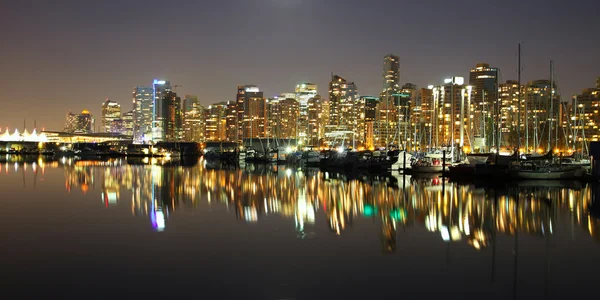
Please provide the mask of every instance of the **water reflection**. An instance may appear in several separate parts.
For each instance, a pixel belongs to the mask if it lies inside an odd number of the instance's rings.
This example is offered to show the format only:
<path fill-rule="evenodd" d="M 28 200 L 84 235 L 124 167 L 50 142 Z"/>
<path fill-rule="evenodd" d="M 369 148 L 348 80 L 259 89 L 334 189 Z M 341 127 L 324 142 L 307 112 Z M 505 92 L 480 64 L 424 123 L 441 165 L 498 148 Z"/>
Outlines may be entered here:
<path fill-rule="evenodd" d="M 132 216 L 146 218 L 154 230 L 163 231 L 180 208 L 195 209 L 201 201 L 221 204 L 234 211 L 237 219 L 250 223 L 259 222 L 265 216 L 276 215 L 289 220 L 298 238 L 310 238 L 313 234 L 310 229 L 317 222 L 326 222 L 333 235 L 341 235 L 360 218 L 373 219 L 379 226 L 383 252 L 394 252 L 397 248 L 397 229 L 416 227 L 424 228 L 447 243 L 464 242 L 478 250 L 490 247 L 498 234 L 511 236 L 518 233 L 542 237 L 551 235 L 558 225 L 581 228 L 596 240 L 600 240 L 600 222 L 597 212 L 599 190 L 595 185 L 570 182 L 525 182 L 493 187 L 450 182 L 439 178 L 413 178 L 409 176 L 379 177 L 356 175 L 351 176 L 322 172 L 316 169 L 296 170 L 274 165 L 248 165 L 241 169 L 217 169 L 201 160 L 193 166 L 183 166 L 165 161 L 126 161 L 122 160 L 80 161 L 68 157 L 55 160 L 14 161 L 5 160 L 0 163 L 0 173 L 22 173 L 24 186 L 32 177 L 34 185 L 47 168 L 64 168 L 65 190 L 80 189 L 83 193 L 98 189 L 103 206 L 130 205 Z M 130 195 L 131 199 L 123 199 L 123 195 Z"/>

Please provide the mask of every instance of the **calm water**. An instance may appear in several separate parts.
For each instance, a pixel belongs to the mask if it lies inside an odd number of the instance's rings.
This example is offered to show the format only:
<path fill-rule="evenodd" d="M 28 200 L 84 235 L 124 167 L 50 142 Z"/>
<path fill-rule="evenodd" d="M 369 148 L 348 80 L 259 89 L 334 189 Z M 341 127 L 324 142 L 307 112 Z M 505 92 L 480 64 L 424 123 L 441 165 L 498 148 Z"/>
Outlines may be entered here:
<path fill-rule="evenodd" d="M 594 200 L 599 189 L 593 185 L 568 182 L 525 182 L 492 187 L 481 184 L 445 182 L 438 178 L 346 176 L 311 170 L 295 170 L 282 167 L 248 166 L 243 169 L 213 169 L 203 161 L 187 166 L 148 160 L 130 164 L 123 160 L 99 161 L 78 161 L 70 160 L 24 162 L 7 158 L 0 161 L 0 178 L 2 217 L 0 221 L 0 267 L 2 292 L 25 298 L 41 295 L 51 298 L 130 297 L 158 298 L 186 296 L 196 299 L 426 299 L 555 299 L 596 296 L 600 269 L 600 220 Z"/>

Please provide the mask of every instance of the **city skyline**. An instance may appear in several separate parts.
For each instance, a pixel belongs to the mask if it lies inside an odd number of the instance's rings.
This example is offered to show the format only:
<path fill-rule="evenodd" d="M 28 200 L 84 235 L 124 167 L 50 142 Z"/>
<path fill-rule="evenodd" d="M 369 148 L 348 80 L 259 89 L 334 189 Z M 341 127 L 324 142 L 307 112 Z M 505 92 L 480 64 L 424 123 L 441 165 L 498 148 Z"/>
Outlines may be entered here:
<path fill-rule="evenodd" d="M 377 96 L 381 91 L 381 59 L 390 52 L 400 57 L 400 85 L 410 82 L 422 87 L 441 84 L 445 78 L 456 76 L 468 78 L 469 70 L 482 61 L 500 69 L 499 83 L 517 79 L 517 42 L 523 42 L 523 82 L 548 78 L 550 58 L 556 63 L 556 78 L 564 101 L 586 88 L 595 86 L 600 59 L 594 52 L 599 48 L 598 41 L 591 39 L 598 22 L 593 13 L 599 6 L 594 0 L 569 5 L 553 1 L 531 1 L 519 4 L 520 10 L 510 9 L 519 2 L 510 1 L 497 5 L 468 1 L 453 5 L 438 2 L 398 4 L 388 1 L 376 1 L 370 5 L 350 0 L 344 8 L 325 1 L 230 1 L 237 5 L 183 3 L 165 7 L 165 13 L 177 13 L 181 21 L 166 25 L 144 23 L 140 16 L 129 16 L 132 9 L 143 11 L 153 6 L 150 0 L 146 8 L 127 3 L 114 12 L 111 1 L 93 4 L 97 14 L 81 14 L 84 8 L 80 2 L 66 1 L 56 4 L 39 3 L 32 8 L 21 3 L 9 3 L 4 21 L 12 25 L 1 27 L 8 39 L 18 42 L 6 45 L 7 52 L 0 57 L 4 70 L 2 80 L 5 86 L 0 93 L 5 108 L 0 111 L 0 127 L 20 128 L 24 119 L 48 130 L 63 128 L 65 112 L 87 110 L 99 117 L 101 104 L 108 98 L 122 105 L 123 112 L 131 110 L 131 92 L 134 86 L 145 86 L 155 78 L 163 78 L 181 86 L 176 92 L 180 95 L 197 95 L 202 105 L 235 100 L 234 88 L 239 85 L 254 84 L 260 87 L 266 98 L 292 91 L 299 82 L 315 82 L 322 97 L 327 95 L 326 87 L 332 72 L 356 83 L 361 95 Z M 144 47 L 153 43 L 140 37 L 143 32 L 161 31 L 175 47 L 167 53 L 164 47 Z M 342 23 L 353 38 L 340 38 L 330 24 Z M 414 15 L 402 13 L 402 18 L 383 19 L 387 11 L 415 11 Z M 381 19 L 382 23 L 347 22 L 352 17 Z M 256 49 L 235 48 L 234 41 L 255 42 Z M 323 47 L 330 39 L 337 39 L 336 47 Z M 472 26 L 480 21 L 487 25 L 493 12 L 491 26 Z M 443 30 L 450 20 L 455 25 L 450 32 Z M 226 24 L 216 28 L 210 25 L 220 19 Z M 585 40 L 587 47 L 572 48 Z M 238 16 L 248 16 L 244 22 L 237 20 Z M 336 9 L 346 14 L 333 14 Z M 527 13 L 535 8 L 536 14 Z M 386 38 L 388 43 L 377 42 Z"/>

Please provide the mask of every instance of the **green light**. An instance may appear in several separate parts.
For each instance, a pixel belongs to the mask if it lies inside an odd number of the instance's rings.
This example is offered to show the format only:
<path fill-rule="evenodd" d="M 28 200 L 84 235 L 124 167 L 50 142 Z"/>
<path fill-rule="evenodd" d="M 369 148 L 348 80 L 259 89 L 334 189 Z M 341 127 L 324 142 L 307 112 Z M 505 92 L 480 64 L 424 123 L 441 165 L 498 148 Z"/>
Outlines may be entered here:
<path fill-rule="evenodd" d="M 377 207 L 373 207 L 375 206 L 369 204 L 365 204 L 363 210 L 363 215 L 369 217 L 370 217 L 377 213 Z"/>
<path fill-rule="evenodd" d="M 398 221 L 403 221 L 406 217 L 406 213 L 404 209 L 395 209 L 390 212 L 390 217 L 395 220 Z"/>

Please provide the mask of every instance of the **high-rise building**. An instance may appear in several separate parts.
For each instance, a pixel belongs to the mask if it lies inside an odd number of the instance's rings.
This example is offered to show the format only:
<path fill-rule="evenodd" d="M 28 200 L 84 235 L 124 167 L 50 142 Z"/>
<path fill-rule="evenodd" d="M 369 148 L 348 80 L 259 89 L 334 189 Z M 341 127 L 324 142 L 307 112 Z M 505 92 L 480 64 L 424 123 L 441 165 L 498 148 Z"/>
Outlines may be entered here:
<path fill-rule="evenodd" d="M 377 106 L 379 102 L 379 97 L 364 96 L 359 98 L 355 110 L 357 115 L 356 140 L 357 145 L 361 145 L 366 148 L 372 148 L 375 146 L 374 141 L 374 125 L 375 123 Z"/>
<path fill-rule="evenodd" d="M 146 87 L 140 86 L 133 89 L 134 123 L 133 127 L 134 133 L 134 143 L 146 143 L 152 140 L 152 126 L 154 106 L 153 93 L 153 87 Z"/>
<path fill-rule="evenodd" d="M 473 87 L 464 84 L 464 77 L 454 77 L 445 80 L 444 85 L 433 87 L 433 116 L 436 116 L 433 120 L 432 146 L 436 148 L 454 146 L 458 146 L 463 147 L 468 146 L 470 151 L 478 152 L 486 145 L 484 139 L 480 137 L 476 137 L 473 131 L 472 122 L 473 115 L 472 110 L 472 91 Z"/>
<path fill-rule="evenodd" d="M 551 93 L 550 91 L 550 80 L 542 80 L 536 80 L 528 82 L 525 88 L 525 93 L 524 97 L 525 103 L 524 111 L 525 127 L 525 147 L 530 151 L 548 151 L 547 146 L 548 139 L 549 113 L 551 109 L 555 112 L 559 111 L 560 97 L 556 91 L 556 82 Z M 552 122 L 552 126 L 551 131 L 554 132 L 556 128 L 556 122 Z"/>
<path fill-rule="evenodd" d="M 600 105 L 600 86 L 596 88 L 586 88 L 572 99 L 570 115 L 572 132 L 572 137 L 569 142 L 570 149 L 580 152 L 583 146 L 582 141 L 588 142 L 600 140 L 600 114 L 598 108 Z"/>
<path fill-rule="evenodd" d="M 101 127 L 101 131 L 105 133 L 120 133 L 120 129 L 115 129 L 119 131 L 114 132 L 112 127 L 115 120 L 121 119 L 121 106 L 117 103 L 108 99 L 104 102 L 102 106 Z"/>
<path fill-rule="evenodd" d="M 251 138 L 262 138 L 266 137 L 268 125 L 267 118 L 267 104 L 262 92 L 260 92 L 255 86 L 251 90 L 246 90 L 243 111 L 244 111 L 243 136 L 244 139 Z"/>
<path fill-rule="evenodd" d="M 282 94 L 268 100 L 268 137 L 279 138 L 296 138 L 298 135 L 299 102 L 295 99 L 295 94 Z"/>
<path fill-rule="evenodd" d="M 243 138 L 250 138 L 248 134 L 252 133 L 253 134 L 259 132 L 256 130 L 263 130 L 262 132 L 263 136 L 266 136 L 267 124 L 263 124 L 260 128 L 257 127 L 261 122 L 250 117 L 250 115 L 257 116 L 262 113 L 261 121 L 266 121 L 266 99 L 263 98 L 263 94 L 256 85 L 237 86 L 236 104 L 228 108 L 228 134 L 230 141 L 236 141 L 242 144 Z M 235 120 L 230 120 L 230 114 L 235 117 Z M 262 102 L 264 107 L 257 103 L 258 102 Z M 235 129 L 233 126 L 234 122 L 236 124 Z M 253 107 L 254 111 L 250 112 L 250 111 Z"/>
<path fill-rule="evenodd" d="M 400 89 L 399 82 L 400 82 L 399 69 L 399 57 L 392 54 L 389 54 L 384 57 L 383 72 L 383 86 L 382 97 L 390 97 L 394 94 L 398 93 Z"/>
<path fill-rule="evenodd" d="M 498 68 L 491 67 L 486 63 L 478 63 L 475 68 L 470 70 L 469 83 L 473 88 L 472 102 L 473 118 L 473 126 L 475 136 L 485 139 L 490 143 L 492 140 L 492 135 L 495 134 L 493 125 L 493 121 L 496 114 L 498 95 Z"/>
<path fill-rule="evenodd" d="M 183 112 L 183 140 L 190 142 L 203 142 L 204 140 L 205 124 L 204 115 L 204 108 L 200 104 L 197 96 L 186 95 L 184 101 L 182 114 Z"/>
<path fill-rule="evenodd" d="M 596 82 L 596 88 L 599 89 L 600 89 L 600 77 L 597 77 Z"/>
<path fill-rule="evenodd" d="M 346 85 L 345 97 L 342 98 L 340 104 L 340 125 L 350 131 L 356 127 L 357 121 L 356 115 L 355 106 L 359 99 L 358 86 L 353 82 L 348 82 Z"/>
<path fill-rule="evenodd" d="M 122 130 L 121 134 L 129 136 L 133 136 L 134 130 L 134 111 L 132 110 L 122 114 Z"/>
<path fill-rule="evenodd" d="M 331 131 L 335 131 L 340 130 L 342 113 L 342 103 L 346 97 L 347 87 L 347 81 L 343 78 L 337 75 L 332 75 L 331 80 L 329 84 L 329 92 L 330 114 L 330 126 L 332 127 Z"/>
<path fill-rule="evenodd" d="M 317 95 L 317 86 L 316 84 L 304 82 L 296 86 L 295 91 L 296 100 L 298 101 L 299 105 L 298 132 L 298 143 L 305 143 L 308 135 L 308 101 Z"/>
<path fill-rule="evenodd" d="M 320 95 L 316 95 L 316 96 L 308 100 L 308 132 L 307 145 L 316 146 L 320 146 L 322 139 L 325 135 L 325 128 L 329 121 L 329 115 L 328 102 L 322 99 Z"/>
<path fill-rule="evenodd" d="M 500 128 L 502 133 L 502 143 L 509 145 L 517 145 L 518 133 L 525 125 L 523 117 L 524 110 L 523 103 L 523 99 L 521 99 L 521 109 L 519 110 L 519 92 L 522 96 L 524 90 L 522 86 L 520 88 L 517 80 L 508 80 L 504 83 L 499 84 L 500 118 L 501 124 Z M 518 120 L 520 110 L 521 120 Z M 518 128 L 519 124 L 521 125 L 521 129 Z"/>
<path fill-rule="evenodd" d="M 177 96 L 176 92 L 169 91 L 160 92 L 163 97 L 162 100 L 162 116 L 161 114 L 162 123 L 161 127 L 164 138 L 162 140 L 171 142 L 180 141 L 183 139 L 183 127 L 181 107 L 181 98 Z M 155 139 L 157 141 L 159 140 Z"/>
<path fill-rule="evenodd" d="M 415 139 L 416 128 L 411 124 L 411 117 L 418 97 L 417 86 L 411 83 L 405 83 L 402 87 L 399 93 L 394 95 L 394 103 L 398 112 L 398 133 L 402 142 L 400 144 L 404 146 L 403 148 L 411 148 L 412 144 L 411 141 Z"/>
<path fill-rule="evenodd" d="M 429 150 L 429 147 L 432 143 L 432 121 L 435 117 L 433 109 L 433 86 L 428 86 L 430 87 L 420 89 L 417 94 L 410 121 L 413 129 L 413 141 L 411 149 L 422 151 L 425 150 Z"/>
<path fill-rule="evenodd" d="M 70 133 L 79 133 L 83 134 L 94 133 L 94 119 L 88 110 L 83 110 L 81 114 L 67 113 L 65 127 L 64 131 Z"/>
<path fill-rule="evenodd" d="M 167 139 L 166 137 L 164 125 L 169 122 L 164 120 L 167 116 L 170 105 L 166 105 L 162 102 L 166 99 L 172 102 L 172 97 L 165 98 L 166 94 L 172 91 L 171 85 L 169 81 L 155 79 L 153 82 L 153 110 L 152 133 L 152 141 L 155 142 L 163 141 Z M 173 120 L 174 116 L 168 116 Z"/>
<path fill-rule="evenodd" d="M 209 105 L 205 111 L 205 115 L 206 129 L 205 137 L 206 141 L 225 141 L 227 138 L 227 129 L 226 127 L 228 119 L 227 112 L 229 105 L 225 102 L 221 102 L 215 104 Z M 235 102 L 231 106 L 235 107 Z"/>

